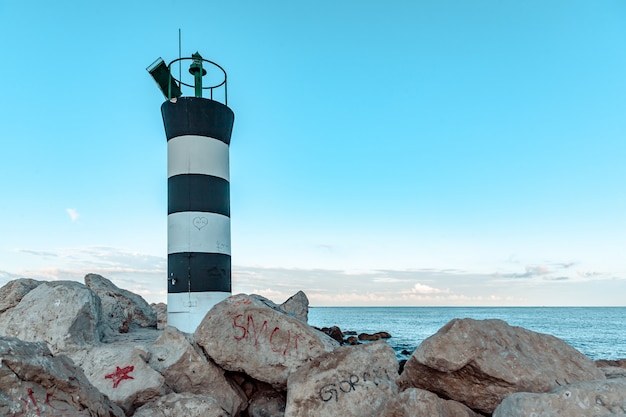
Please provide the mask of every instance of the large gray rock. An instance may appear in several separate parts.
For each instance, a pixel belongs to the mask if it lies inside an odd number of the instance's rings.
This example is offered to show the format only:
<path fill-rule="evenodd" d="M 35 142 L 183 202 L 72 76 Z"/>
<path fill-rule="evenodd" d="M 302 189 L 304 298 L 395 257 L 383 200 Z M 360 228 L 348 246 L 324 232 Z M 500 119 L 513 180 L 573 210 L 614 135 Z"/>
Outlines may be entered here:
<path fill-rule="evenodd" d="M 74 365 L 70 359 L 63 355 L 54 357 L 44 343 L 27 342 L 14 338 L 0 337 L 0 416 L 63 416 L 86 417 L 124 417 L 124 412 L 90 384 L 80 368 Z"/>
<path fill-rule="evenodd" d="M 391 398 L 388 402 L 384 417 L 482 417 L 482 415 L 476 413 L 464 405 L 456 401 L 441 399 L 437 395 L 427 391 L 414 388 L 411 388 Z"/>
<path fill-rule="evenodd" d="M 257 379 L 271 384 L 277 388 L 285 388 L 289 374 L 313 358 L 336 349 L 340 344 L 299 320 L 284 313 L 272 302 L 260 296 L 239 294 L 232 296 L 215 305 L 204 318 L 194 334 L 195 341 L 221 367 L 230 371 L 241 371 Z"/>
<path fill-rule="evenodd" d="M 231 417 L 231 414 L 224 410 L 215 399 L 209 396 L 205 395 L 186 393 L 171 393 L 166 396 L 149 403 L 136 410 L 132 417 Z"/>
<path fill-rule="evenodd" d="M 65 353 L 99 343 L 103 332 L 100 326 L 101 306 L 99 297 L 83 284 L 73 281 L 55 281 L 42 283 L 24 296 L 18 305 L 6 311 L 0 317 L 0 336 L 16 337 L 26 341 L 40 341 L 45 342 L 53 353 Z"/>
<path fill-rule="evenodd" d="M 393 350 L 384 340 L 357 346 L 345 346 L 317 357 L 290 375 L 288 380 L 287 399 L 285 417 L 380 417 L 384 413 L 388 399 L 397 394 L 397 387 L 395 381 L 398 375 L 398 363 Z"/>
<path fill-rule="evenodd" d="M 292 296 L 279 306 L 280 309 L 290 316 L 294 317 L 306 323 L 308 322 L 308 311 L 309 301 L 307 296 L 303 291 L 299 291 Z"/>
<path fill-rule="evenodd" d="M 87 274 L 84 279 L 86 285 L 100 297 L 102 308 L 102 318 L 113 333 L 124 333 L 129 332 L 131 328 L 138 327 L 146 328 L 151 327 L 156 328 L 157 324 L 157 315 L 155 310 L 139 295 L 123 289 L 119 288 L 109 280 L 97 274 Z"/>
<path fill-rule="evenodd" d="M 0 289 L 0 314 L 11 308 L 15 307 L 27 293 L 43 283 L 43 281 L 25 278 L 21 278 L 9 282 Z"/>
<path fill-rule="evenodd" d="M 129 416 L 137 408 L 166 394 L 170 391 L 166 385 L 164 377 L 148 365 L 151 354 L 148 348 L 120 343 L 116 343 L 95 347 L 87 351 L 73 354 L 73 359 L 84 371 L 85 375 L 94 386 L 124 410 Z"/>
<path fill-rule="evenodd" d="M 187 335 L 169 325 L 150 348 L 151 353 L 149 365 L 163 376 L 168 387 L 175 392 L 208 395 L 214 398 L 222 408 L 232 415 L 237 415 L 246 407 L 247 399 L 240 388 L 229 382 L 224 375 L 224 371 L 212 362 L 208 361 L 199 348 L 192 344 Z"/>
<path fill-rule="evenodd" d="M 550 393 L 516 393 L 506 397 L 493 413 L 493 417 L 526 417 L 530 416 L 543 417 L 559 417 L 563 416 L 582 417 L 593 417 L 626 416 L 626 378 L 577 383 L 558 388 Z"/>
<path fill-rule="evenodd" d="M 420 388 L 460 402 L 471 408 L 488 414 L 492 412 L 504 397 L 515 392 L 548 392 L 559 386 L 579 381 L 587 381 L 604 378 L 603 374 L 590 359 L 558 338 L 511 326 L 500 320 L 455 319 L 448 323 L 434 335 L 425 340 L 410 357 L 398 382 L 401 389 L 413 387 Z"/>

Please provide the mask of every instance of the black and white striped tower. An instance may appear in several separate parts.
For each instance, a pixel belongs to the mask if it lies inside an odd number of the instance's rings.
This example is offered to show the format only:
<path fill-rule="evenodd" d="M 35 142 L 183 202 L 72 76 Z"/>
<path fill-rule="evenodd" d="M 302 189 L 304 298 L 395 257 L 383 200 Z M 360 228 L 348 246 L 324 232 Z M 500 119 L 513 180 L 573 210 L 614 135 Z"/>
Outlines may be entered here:
<path fill-rule="evenodd" d="M 188 333 L 193 333 L 208 311 L 218 302 L 231 295 L 230 183 L 229 178 L 229 148 L 234 120 L 234 113 L 227 105 L 213 99 L 213 88 L 224 87 L 224 102 L 226 102 L 226 74 L 220 66 L 204 59 L 197 53 L 190 58 L 179 58 L 166 66 L 161 59 L 148 68 L 168 99 L 161 107 L 167 141 L 168 167 L 168 324 Z M 184 97 L 180 89 L 180 85 L 192 86 L 172 77 L 170 70 L 172 63 L 187 59 L 193 60 L 189 71 L 194 77 L 195 97 Z M 223 83 L 203 88 L 211 90 L 211 98 L 202 98 L 202 77 L 207 74 L 202 62 L 211 64 L 223 72 Z M 160 82 L 157 74 L 159 65 L 166 75 L 167 85 Z"/>

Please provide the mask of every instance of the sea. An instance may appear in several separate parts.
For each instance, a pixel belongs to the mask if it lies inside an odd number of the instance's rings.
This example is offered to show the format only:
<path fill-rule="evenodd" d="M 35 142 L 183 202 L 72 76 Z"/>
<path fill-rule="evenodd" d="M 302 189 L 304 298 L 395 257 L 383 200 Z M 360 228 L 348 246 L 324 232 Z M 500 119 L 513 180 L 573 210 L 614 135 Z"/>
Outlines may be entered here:
<path fill-rule="evenodd" d="M 396 353 L 397 359 L 408 359 L 406 352 L 413 352 L 422 341 L 434 334 L 453 318 L 494 319 L 502 319 L 510 325 L 558 337 L 593 360 L 626 358 L 626 307 L 309 307 L 309 324 L 318 327 L 338 326 L 343 332 L 352 331 L 370 333 L 385 331 L 391 334 L 392 338 L 387 340 Z"/>

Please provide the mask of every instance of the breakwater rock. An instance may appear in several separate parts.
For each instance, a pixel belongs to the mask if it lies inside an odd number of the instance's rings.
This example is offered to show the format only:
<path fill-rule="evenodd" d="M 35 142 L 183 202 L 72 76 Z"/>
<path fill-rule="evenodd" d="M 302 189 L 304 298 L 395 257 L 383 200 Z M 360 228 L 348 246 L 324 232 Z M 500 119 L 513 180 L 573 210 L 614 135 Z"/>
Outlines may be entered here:
<path fill-rule="evenodd" d="M 307 325 L 308 299 L 301 291 L 280 306 L 259 295 L 234 295 L 216 305 L 206 316 L 194 334 L 187 334 L 166 326 L 163 305 L 150 306 L 139 296 L 117 287 L 104 277 L 88 274 L 84 284 L 72 281 L 50 282 L 18 279 L 0 288 L 0 416 L 13 417 L 81 416 L 116 417 L 128 416 L 303 417 L 375 417 L 584 416 L 622 416 L 626 414 L 626 374 L 621 362 L 595 363 L 559 339 L 512 326 L 500 320 L 455 319 L 422 343 L 401 370 L 394 353 L 384 339 L 392 335 L 364 336 L 356 346 L 346 343 L 339 328 L 321 331 Z"/>

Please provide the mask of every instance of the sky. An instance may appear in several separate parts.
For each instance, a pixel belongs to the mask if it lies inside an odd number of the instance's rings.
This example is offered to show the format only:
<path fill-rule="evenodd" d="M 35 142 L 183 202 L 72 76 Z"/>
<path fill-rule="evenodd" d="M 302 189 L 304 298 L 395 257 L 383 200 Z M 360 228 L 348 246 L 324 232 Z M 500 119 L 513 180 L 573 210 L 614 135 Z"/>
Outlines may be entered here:
<path fill-rule="evenodd" d="M 164 98 L 145 68 L 160 56 L 167 62 L 177 58 L 180 32 L 183 57 L 199 51 L 205 58 L 219 63 L 228 73 L 228 104 L 236 115 L 230 151 L 233 293 L 258 293 L 278 302 L 303 289 L 313 306 L 355 305 L 450 306 L 626 306 L 626 3 L 621 0 L 542 0 L 334 1 L 298 2 L 276 1 L 121 1 L 93 2 L 0 0 L 1 91 L 0 236 L 0 286 L 16 278 L 82 281 L 86 273 L 98 273 L 151 302 L 166 302 L 167 240 L 167 148 L 160 110 Z"/>

